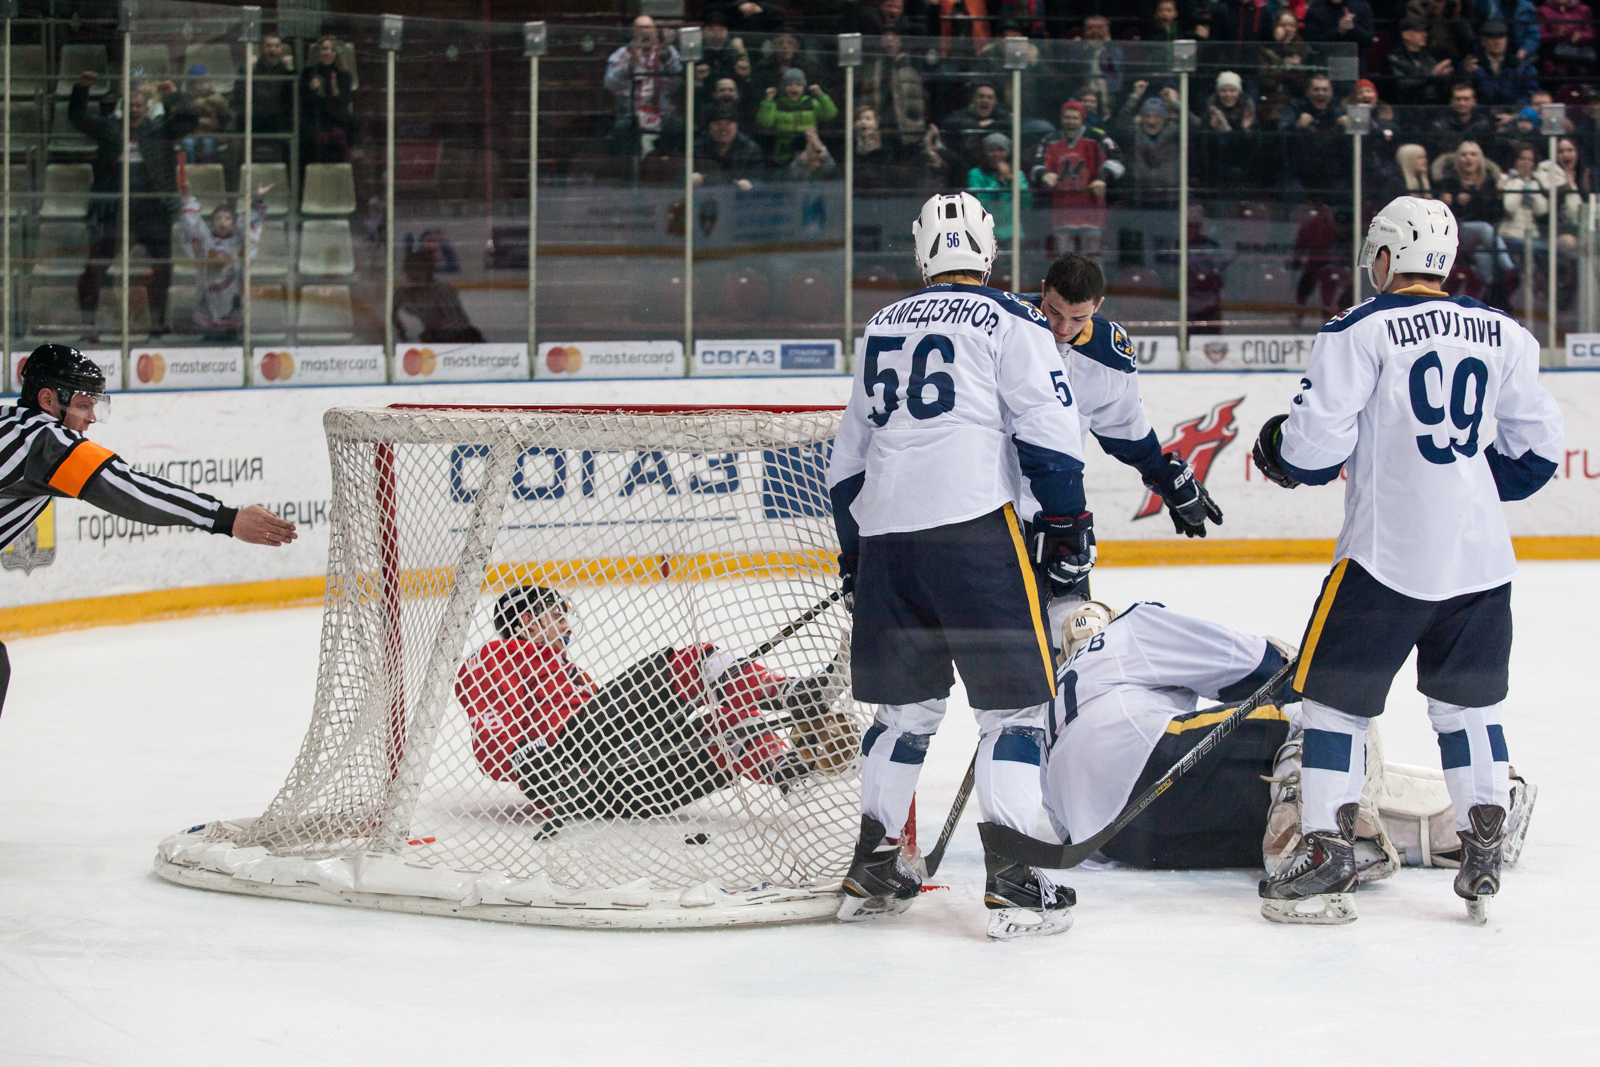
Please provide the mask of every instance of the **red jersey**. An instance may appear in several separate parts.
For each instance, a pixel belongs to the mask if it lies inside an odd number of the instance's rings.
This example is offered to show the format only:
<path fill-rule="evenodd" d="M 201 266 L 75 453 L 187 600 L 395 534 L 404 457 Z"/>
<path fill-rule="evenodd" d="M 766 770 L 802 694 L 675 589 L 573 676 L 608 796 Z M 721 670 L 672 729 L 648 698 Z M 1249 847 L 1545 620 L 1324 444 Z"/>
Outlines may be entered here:
<path fill-rule="evenodd" d="M 1091 184 L 1099 178 L 1103 166 L 1110 157 L 1099 139 L 1086 132 L 1075 141 L 1070 142 L 1059 136 L 1046 141 L 1039 150 L 1037 173 L 1047 171 L 1059 175 L 1052 192 L 1052 222 L 1054 226 L 1087 225 L 1102 226 L 1105 220 L 1105 205 L 1091 190 Z"/>
<path fill-rule="evenodd" d="M 474 727 L 474 754 L 486 775 L 498 781 L 516 781 L 512 769 L 516 749 L 526 740 L 537 739 L 553 745 L 565 724 L 594 697 L 594 680 L 569 660 L 564 647 L 521 640 L 491 640 L 459 668 L 454 694 Z M 762 781 L 760 772 L 788 749 L 788 744 L 775 734 L 723 741 L 720 737 L 743 719 L 761 714 L 755 702 L 775 697 L 783 677 L 752 663 L 723 685 L 724 702 L 711 717 L 713 757 L 723 769 Z M 698 704 L 705 698 L 702 662 L 714 649 L 705 644 L 673 651 L 671 666 L 674 694 L 687 704 Z"/>

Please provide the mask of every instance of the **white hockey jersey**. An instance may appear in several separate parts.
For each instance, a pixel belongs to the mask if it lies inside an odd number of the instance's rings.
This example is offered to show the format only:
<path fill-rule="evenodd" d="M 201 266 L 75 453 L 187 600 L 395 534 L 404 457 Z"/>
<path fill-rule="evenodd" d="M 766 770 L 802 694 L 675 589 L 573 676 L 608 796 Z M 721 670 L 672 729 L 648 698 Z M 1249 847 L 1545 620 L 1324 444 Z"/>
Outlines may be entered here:
<path fill-rule="evenodd" d="M 1043 315 L 1008 293 L 976 285 L 940 283 L 878 311 L 867 324 L 850 397 L 836 437 L 827 479 L 830 491 L 859 474 L 866 476 L 849 509 L 863 536 L 933 528 L 978 518 L 1016 499 L 1019 483 L 1018 457 L 1036 492 L 1063 515 L 1082 512 L 1082 433 L 1064 368 Z"/>
<path fill-rule="evenodd" d="M 1174 611 L 1156 603 L 1137 603 L 1081 648 L 1057 670 L 1057 694 L 1047 721 L 1043 799 L 1054 830 L 1063 840 L 1084 841 L 1105 826 L 1123 810 L 1156 744 L 1169 728 L 1211 724 L 1173 721 L 1196 710 L 1199 699 L 1240 700 L 1254 693 L 1282 663 L 1282 658 L 1261 638 Z"/>
<path fill-rule="evenodd" d="M 1336 559 L 1353 558 L 1387 587 L 1414 598 L 1431 601 L 1496 587 L 1514 579 L 1517 565 L 1500 501 L 1528 495 L 1548 479 L 1563 456 L 1562 418 L 1555 400 L 1538 382 L 1539 344 L 1512 318 L 1475 300 L 1417 286 L 1370 299 L 1338 315 L 1318 335 L 1283 432 L 1281 454 L 1291 475 L 1308 484 L 1323 484 L 1346 470 L 1345 519 L 1336 546 Z"/>

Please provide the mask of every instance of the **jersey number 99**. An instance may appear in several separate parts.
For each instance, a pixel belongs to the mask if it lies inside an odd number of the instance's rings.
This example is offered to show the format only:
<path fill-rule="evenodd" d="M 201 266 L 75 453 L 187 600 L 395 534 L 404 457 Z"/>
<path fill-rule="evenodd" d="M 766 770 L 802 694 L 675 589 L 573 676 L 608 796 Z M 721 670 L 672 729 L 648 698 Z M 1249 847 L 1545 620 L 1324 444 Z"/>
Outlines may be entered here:
<path fill-rule="evenodd" d="M 1466 357 L 1455 366 L 1449 391 L 1448 410 L 1450 421 L 1455 430 L 1468 433 L 1465 442 L 1456 442 L 1452 433 L 1444 446 L 1436 444 L 1432 431 L 1417 436 L 1416 441 L 1421 455 L 1431 463 L 1442 465 L 1453 463 L 1457 452 L 1470 459 L 1477 454 L 1488 376 L 1487 366 L 1478 358 Z M 1415 416 L 1424 427 L 1440 426 L 1446 419 L 1446 407 L 1434 405 L 1428 396 L 1429 372 L 1437 372 L 1441 400 L 1443 400 L 1445 373 L 1438 351 L 1429 351 L 1412 365 L 1409 378 L 1410 401 Z M 1473 394 L 1471 410 L 1467 409 L 1469 389 Z"/>
<path fill-rule="evenodd" d="M 928 334 L 923 336 L 913 352 L 905 400 L 906 409 L 914 419 L 927 421 L 953 409 L 956 401 L 955 384 L 951 375 L 942 371 L 929 374 L 927 368 L 930 355 L 937 352 L 946 364 L 954 363 L 955 356 L 954 345 L 946 335 Z M 884 427 L 900 405 L 898 372 L 891 368 L 879 368 L 879 357 L 885 353 L 901 351 L 906 337 L 872 336 L 868 340 L 863 367 L 863 384 L 869 405 L 868 417 L 877 427 Z M 877 408 L 877 388 L 883 387 L 882 409 Z M 931 386 L 936 394 L 930 403 L 924 395 Z"/>

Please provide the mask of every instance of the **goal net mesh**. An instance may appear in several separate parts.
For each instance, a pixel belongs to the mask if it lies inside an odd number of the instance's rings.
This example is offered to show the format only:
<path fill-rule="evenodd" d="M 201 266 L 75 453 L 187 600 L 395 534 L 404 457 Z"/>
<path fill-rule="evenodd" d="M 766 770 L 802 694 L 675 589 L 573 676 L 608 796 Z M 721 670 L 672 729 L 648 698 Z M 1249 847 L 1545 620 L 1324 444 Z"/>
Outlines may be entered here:
<path fill-rule="evenodd" d="M 287 783 L 236 843 L 308 859 L 390 852 L 423 863 L 576 887 L 612 887 L 647 880 L 652 887 L 819 886 L 846 872 L 857 828 L 860 738 L 869 716 L 847 690 L 849 614 L 837 600 L 836 541 L 824 479 L 838 411 L 493 409 L 334 409 L 324 417 L 331 453 L 333 506 L 318 687 L 312 722 Z M 809 613 L 812 617 L 753 660 L 749 655 Z"/>

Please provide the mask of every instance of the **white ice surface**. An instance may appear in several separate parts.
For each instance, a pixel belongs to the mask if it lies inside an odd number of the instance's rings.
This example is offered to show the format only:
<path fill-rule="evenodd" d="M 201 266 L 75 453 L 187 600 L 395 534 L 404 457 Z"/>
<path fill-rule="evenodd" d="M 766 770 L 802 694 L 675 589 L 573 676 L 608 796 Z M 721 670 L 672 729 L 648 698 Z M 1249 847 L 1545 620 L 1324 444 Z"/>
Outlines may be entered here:
<path fill-rule="evenodd" d="M 1600 1059 L 1600 940 L 1592 891 L 1600 880 L 1593 838 L 1596 811 L 1593 604 L 1600 563 L 1527 563 L 1515 590 L 1517 633 L 1505 727 L 1514 764 L 1542 789 L 1527 848 L 1481 929 L 1467 925 L 1446 870 L 1406 870 L 1357 896 L 1361 920 L 1347 928 L 1275 927 L 1258 918 L 1254 873 L 1077 872 L 1077 924 L 1068 934 L 1035 942 L 989 943 L 983 935 L 981 855 L 970 812 L 937 879 L 952 890 L 926 894 L 906 916 L 873 924 L 663 933 L 568 931 L 369 912 L 196 891 L 163 883 L 149 867 L 158 840 L 195 822 L 260 813 L 291 765 L 311 710 L 320 619 L 314 610 L 234 615 L 65 634 L 11 643 L 14 678 L 0 730 L 0 1065 L 581 1064 L 1067 1063 L 1392 1064 L 1593 1063 Z M 1106 568 L 1096 574 L 1096 592 L 1116 605 L 1140 598 L 1298 641 L 1323 567 Z M 919 797 L 924 840 L 936 833 L 976 739 L 970 716 L 955 708 L 930 752 Z M 1408 665 L 1380 722 L 1390 759 L 1436 765 L 1437 754 Z"/>

